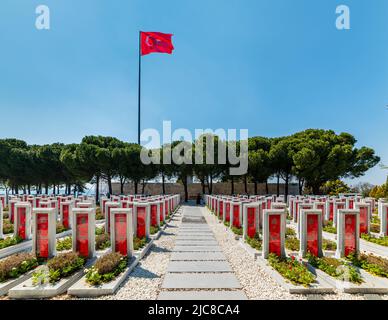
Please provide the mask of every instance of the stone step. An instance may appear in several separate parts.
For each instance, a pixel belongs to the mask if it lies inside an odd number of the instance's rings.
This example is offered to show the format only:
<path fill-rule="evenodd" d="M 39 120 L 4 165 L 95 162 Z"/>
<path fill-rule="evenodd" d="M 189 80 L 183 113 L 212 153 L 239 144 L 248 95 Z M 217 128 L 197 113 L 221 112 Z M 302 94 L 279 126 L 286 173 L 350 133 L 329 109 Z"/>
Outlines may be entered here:
<path fill-rule="evenodd" d="M 199 241 L 195 240 L 177 240 L 175 244 L 177 246 L 217 246 L 218 244 L 218 242 L 214 240 Z"/>
<path fill-rule="evenodd" d="M 159 295 L 158 300 L 247 300 L 247 297 L 244 292 L 240 290 L 232 291 L 213 291 L 204 290 L 200 291 L 161 291 Z"/>
<path fill-rule="evenodd" d="M 170 262 L 167 268 L 167 272 L 176 273 L 199 272 L 231 272 L 233 271 L 228 262 L 224 261 L 170 261 Z"/>
<path fill-rule="evenodd" d="M 205 261 L 222 260 L 226 260 L 226 259 L 225 255 L 221 252 L 172 252 L 170 260 L 173 261 L 188 261 L 186 260 L 193 261 L 199 261 L 203 260 Z"/>
<path fill-rule="evenodd" d="M 222 252 L 221 248 L 217 245 L 218 246 L 175 246 L 175 248 L 171 251 L 176 252 L 218 252 Z"/>
<path fill-rule="evenodd" d="M 167 273 L 164 279 L 162 286 L 163 289 L 240 289 L 241 285 L 235 276 L 231 273 Z"/>

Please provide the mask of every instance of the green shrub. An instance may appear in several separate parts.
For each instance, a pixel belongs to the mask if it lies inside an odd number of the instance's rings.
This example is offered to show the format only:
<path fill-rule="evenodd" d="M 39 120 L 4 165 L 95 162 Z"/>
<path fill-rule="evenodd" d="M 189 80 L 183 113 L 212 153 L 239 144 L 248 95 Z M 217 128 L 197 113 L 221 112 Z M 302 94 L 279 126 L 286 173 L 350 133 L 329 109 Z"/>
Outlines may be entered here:
<path fill-rule="evenodd" d="M 150 226 L 150 233 L 151 235 L 156 234 L 159 230 L 160 228 L 157 226 Z"/>
<path fill-rule="evenodd" d="M 380 231 L 380 225 L 375 223 L 371 223 L 370 228 L 370 232 L 377 233 L 381 232 Z"/>
<path fill-rule="evenodd" d="M 9 213 L 4 211 L 3 214 L 3 219 L 9 219 Z"/>
<path fill-rule="evenodd" d="M 14 227 L 12 223 L 8 219 L 4 219 L 3 222 L 3 234 L 9 234 L 14 232 Z"/>
<path fill-rule="evenodd" d="M 14 279 L 27 272 L 37 267 L 38 263 L 36 257 L 29 253 L 20 253 L 18 254 L 12 255 L 4 259 L 0 260 L 0 282 L 4 282 L 10 279 Z"/>
<path fill-rule="evenodd" d="M 337 232 L 336 226 L 335 228 L 333 225 L 333 221 L 332 221 L 328 220 L 330 221 L 325 221 L 323 229 L 323 231 L 330 233 L 336 234 Z"/>
<path fill-rule="evenodd" d="M 317 257 L 307 253 L 307 258 L 309 263 L 314 267 L 319 269 L 331 276 L 344 281 L 348 281 L 354 283 L 362 283 L 363 281 L 358 271 L 352 266 L 350 264 L 343 261 L 335 258 L 325 257 Z"/>
<path fill-rule="evenodd" d="M 224 225 L 228 227 L 230 227 L 230 222 L 228 221 L 224 221 Z"/>
<path fill-rule="evenodd" d="M 289 250 L 294 251 L 298 251 L 300 247 L 300 242 L 297 238 L 291 237 L 285 239 L 285 247 Z"/>
<path fill-rule="evenodd" d="M 97 206 L 96 209 L 96 215 L 95 219 L 97 220 L 101 220 L 105 219 L 104 215 L 102 214 L 100 206 Z"/>
<path fill-rule="evenodd" d="M 240 226 L 240 228 L 233 226 L 232 226 L 231 230 L 237 235 L 241 235 L 239 236 L 243 235 L 243 230 Z"/>
<path fill-rule="evenodd" d="M 58 234 L 66 231 L 70 229 L 65 228 L 62 223 L 58 222 L 57 221 L 56 228 L 56 233 Z"/>
<path fill-rule="evenodd" d="M 165 225 L 165 221 L 161 221 L 160 224 L 161 227 Z"/>
<path fill-rule="evenodd" d="M 363 269 L 372 274 L 378 276 L 388 278 L 388 260 L 381 257 L 375 256 L 372 254 L 360 254 L 356 255 L 353 253 L 349 255 L 348 255 L 347 259 L 350 261 L 356 266 Z"/>
<path fill-rule="evenodd" d="M 72 237 L 67 237 L 62 240 L 58 240 L 56 246 L 56 250 L 59 251 L 63 251 L 72 249 Z"/>
<path fill-rule="evenodd" d="M 380 220 L 378 216 L 379 215 L 372 215 L 371 222 L 372 223 L 376 224 L 380 224 Z"/>
<path fill-rule="evenodd" d="M 258 250 L 262 250 L 262 241 L 261 237 L 259 233 L 256 233 L 254 237 L 253 238 L 246 236 L 245 240 L 251 247 Z"/>
<path fill-rule="evenodd" d="M 285 278 L 295 285 L 302 285 L 306 287 L 310 285 L 311 283 L 315 282 L 315 276 L 309 272 L 305 265 L 297 261 L 294 257 L 290 258 L 281 258 L 276 255 L 272 253 L 270 253 L 268 259 L 269 264 Z"/>
<path fill-rule="evenodd" d="M 95 237 L 95 241 L 96 245 L 95 246 L 96 250 L 103 250 L 111 246 L 110 238 L 109 234 L 105 233 L 103 234 L 98 235 Z"/>
<path fill-rule="evenodd" d="M 92 285 L 99 285 L 103 283 L 109 282 L 113 280 L 126 269 L 128 262 L 128 258 L 118 253 L 108 253 L 98 259 L 96 263 L 92 268 L 87 271 L 86 278 L 86 282 Z"/>
<path fill-rule="evenodd" d="M 292 228 L 287 227 L 286 230 L 286 237 L 296 237 L 296 233 L 294 229 Z"/>
<path fill-rule="evenodd" d="M 380 245 L 384 246 L 388 246 L 388 236 L 382 237 L 375 237 L 371 235 L 366 234 L 362 234 L 361 237 L 363 239 L 370 242 Z"/>
<path fill-rule="evenodd" d="M 138 250 L 142 248 L 147 244 L 148 240 L 144 237 L 142 238 L 134 237 L 133 241 L 134 243 L 134 250 Z"/>
<path fill-rule="evenodd" d="M 95 235 L 101 235 L 105 233 L 105 227 L 103 226 L 99 227 L 96 227 L 95 231 Z"/>
<path fill-rule="evenodd" d="M 64 253 L 60 254 L 49 260 L 48 259 L 47 265 L 49 272 L 49 280 L 52 284 L 56 282 L 63 278 L 69 277 L 82 268 L 86 261 L 86 260 L 78 255 L 78 253 L 72 252 Z"/>
<path fill-rule="evenodd" d="M 335 251 L 337 249 L 337 245 L 335 241 L 330 240 L 326 239 L 323 239 L 322 242 L 322 248 L 325 250 L 331 251 Z"/>
<path fill-rule="evenodd" d="M 8 237 L 4 239 L 0 240 L 0 249 L 2 249 L 10 246 L 15 245 L 23 241 L 21 237 L 17 236 L 18 237 Z"/>

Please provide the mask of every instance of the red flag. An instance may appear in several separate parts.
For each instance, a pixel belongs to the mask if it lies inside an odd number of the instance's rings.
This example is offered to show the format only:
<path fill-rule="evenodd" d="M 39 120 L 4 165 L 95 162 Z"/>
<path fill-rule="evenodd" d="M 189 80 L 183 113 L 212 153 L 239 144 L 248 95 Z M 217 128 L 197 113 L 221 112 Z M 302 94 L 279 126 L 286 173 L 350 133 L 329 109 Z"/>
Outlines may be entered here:
<path fill-rule="evenodd" d="M 174 49 L 171 38 L 173 34 L 166 34 L 158 32 L 141 32 L 141 55 L 146 55 L 154 52 L 165 53 L 171 54 Z"/>

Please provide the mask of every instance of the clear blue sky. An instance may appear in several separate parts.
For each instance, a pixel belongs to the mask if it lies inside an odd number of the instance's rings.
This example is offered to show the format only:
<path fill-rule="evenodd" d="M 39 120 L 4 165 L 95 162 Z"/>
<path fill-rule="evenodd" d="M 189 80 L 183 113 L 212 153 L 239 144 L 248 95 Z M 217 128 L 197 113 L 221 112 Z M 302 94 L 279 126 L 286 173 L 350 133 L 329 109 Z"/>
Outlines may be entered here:
<path fill-rule="evenodd" d="M 276 136 L 285 135 L 308 128 L 320 128 L 351 132 L 358 140 L 358 144 L 373 147 L 384 163 L 388 165 L 388 111 L 385 107 L 388 103 L 388 0 L 337 0 L 227 0 L 110 0 L 2 0 L 0 4 L 0 101 L 1 115 L 0 138 L 15 137 L 31 143 L 78 142 L 86 135 L 95 134 L 108 135 L 135 142 L 137 138 L 137 78 L 138 30 L 174 33 L 173 41 L 176 49 L 173 55 L 155 54 L 143 57 L 143 128 L 161 128 L 163 120 L 171 120 L 174 128 L 248 128 L 250 135 Z M 351 15 L 351 30 L 341 32 L 335 28 L 335 8 L 341 4 L 349 4 Z M 51 11 L 51 31 L 38 31 L 35 27 L 35 7 L 40 4 L 48 5 Z M 360 180 L 383 184 L 387 173 L 377 167 Z"/>

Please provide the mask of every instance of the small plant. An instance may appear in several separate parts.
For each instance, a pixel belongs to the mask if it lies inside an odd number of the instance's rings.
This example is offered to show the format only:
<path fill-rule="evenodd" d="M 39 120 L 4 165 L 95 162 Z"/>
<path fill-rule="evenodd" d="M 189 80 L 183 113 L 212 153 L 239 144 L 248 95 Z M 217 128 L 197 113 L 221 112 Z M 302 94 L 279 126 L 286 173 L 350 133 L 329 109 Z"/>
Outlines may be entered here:
<path fill-rule="evenodd" d="M 335 228 L 333 225 L 333 221 L 329 220 L 330 221 L 325 221 L 323 229 L 323 231 L 330 233 L 336 234 L 337 232 L 336 226 Z"/>
<path fill-rule="evenodd" d="M 65 228 L 63 224 L 59 222 L 57 222 L 56 227 L 56 233 L 58 234 L 64 232 L 68 230 L 69 229 Z"/>
<path fill-rule="evenodd" d="M 96 215 L 95 219 L 97 220 L 101 220 L 105 219 L 104 215 L 102 214 L 100 206 L 97 206 L 96 209 Z"/>
<path fill-rule="evenodd" d="M 3 234 L 9 234 L 14 232 L 14 227 L 12 223 L 11 223 L 9 219 L 4 219 L 3 222 Z"/>
<path fill-rule="evenodd" d="M 336 242 L 334 241 L 329 240 L 327 239 L 323 239 L 322 242 L 322 248 L 325 250 L 331 251 L 335 251 L 337 248 Z"/>
<path fill-rule="evenodd" d="M 0 261 L 0 283 L 8 280 L 9 279 L 13 279 L 17 278 L 21 275 L 37 267 L 38 266 L 38 262 L 35 256 L 29 253 L 21 253 L 12 255 Z"/>
<path fill-rule="evenodd" d="M 134 243 L 134 250 L 138 250 L 142 248 L 147 244 L 148 240 L 144 237 L 142 238 L 134 237 L 133 241 Z"/>
<path fill-rule="evenodd" d="M 95 241 L 96 245 L 95 246 L 96 250 L 104 250 L 109 247 L 111 246 L 110 238 L 109 234 L 105 233 L 96 236 Z"/>
<path fill-rule="evenodd" d="M 4 239 L 0 240 L 0 249 L 2 249 L 10 246 L 15 245 L 22 242 L 24 240 L 21 237 L 17 236 L 15 237 L 8 237 Z"/>
<path fill-rule="evenodd" d="M 345 257 L 354 265 L 365 270 L 370 273 L 377 276 L 388 278 L 388 260 L 381 257 L 375 256 L 372 254 L 366 254 L 362 253 L 357 255 L 353 253 Z"/>
<path fill-rule="evenodd" d="M 312 255 L 308 252 L 307 257 L 308 261 L 312 266 L 321 270 L 331 276 L 341 280 L 359 284 L 363 282 L 362 278 L 358 271 L 352 266 L 348 263 L 338 259 L 327 257 L 317 257 Z"/>
<path fill-rule="evenodd" d="M 371 223 L 376 224 L 380 225 L 378 224 L 380 224 L 380 220 L 378 216 L 379 215 L 372 215 L 371 222 Z"/>
<path fill-rule="evenodd" d="M 151 224 L 150 229 L 150 233 L 151 235 L 156 234 L 159 230 L 160 228 L 157 226 L 152 226 Z"/>
<path fill-rule="evenodd" d="M 284 277 L 296 285 L 302 285 L 308 287 L 311 283 L 315 282 L 315 276 L 309 272 L 306 266 L 302 263 L 297 261 L 295 257 L 287 258 L 279 258 L 276 254 L 270 253 L 268 259 L 270 265 Z"/>
<path fill-rule="evenodd" d="M 58 255 L 51 259 L 47 262 L 47 266 L 49 271 L 49 280 L 52 284 L 56 282 L 63 278 L 69 277 L 77 271 L 81 269 L 85 263 L 85 259 L 79 256 L 78 253 L 71 252 L 67 253 L 63 253 Z"/>
<path fill-rule="evenodd" d="M 62 240 L 58 240 L 56 246 L 56 250 L 59 251 L 63 251 L 72 249 L 72 237 L 67 237 Z"/>
<path fill-rule="evenodd" d="M 300 246 L 300 240 L 294 237 L 290 237 L 285 239 L 285 246 L 288 250 L 295 251 L 299 250 Z"/>
<path fill-rule="evenodd" d="M 49 277 L 49 273 L 47 268 L 44 267 L 36 271 L 32 274 L 32 285 L 35 286 L 39 286 L 49 282 L 50 278 Z"/>
<path fill-rule="evenodd" d="M 99 285 L 103 283 L 109 282 L 113 280 L 120 274 L 125 270 L 128 264 L 128 258 L 116 252 L 114 253 L 110 253 L 106 254 L 98 259 L 95 265 L 87 271 L 86 276 L 86 282 L 92 285 Z"/>
<path fill-rule="evenodd" d="M 96 227 L 95 231 L 95 235 L 101 235 L 105 233 L 105 227 L 103 226 L 99 227 Z"/>
<path fill-rule="evenodd" d="M 370 226 L 370 232 L 377 233 L 381 232 L 380 231 L 380 225 L 375 223 L 372 223 Z"/>
<path fill-rule="evenodd" d="M 243 229 L 240 227 L 238 227 L 232 226 L 231 230 L 237 235 L 241 236 L 243 233 Z"/>
<path fill-rule="evenodd" d="M 253 238 L 246 236 L 245 240 L 251 247 L 258 250 L 262 250 L 262 241 L 261 237 L 259 233 L 256 233 Z"/>
<path fill-rule="evenodd" d="M 294 229 L 292 228 L 287 227 L 286 230 L 286 237 L 296 237 L 296 233 Z"/>
<path fill-rule="evenodd" d="M 230 226 L 230 222 L 228 221 L 224 221 L 224 225 L 229 228 Z"/>
<path fill-rule="evenodd" d="M 370 242 L 380 245 L 384 246 L 388 246 L 388 236 L 382 237 L 375 237 L 371 235 L 366 234 L 362 234 L 361 237 L 363 239 Z"/>
<path fill-rule="evenodd" d="M 8 212 L 4 212 L 3 215 L 3 219 L 9 219 L 9 213 Z"/>
<path fill-rule="evenodd" d="M 165 221 L 161 221 L 160 224 L 161 227 L 165 225 Z"/>

